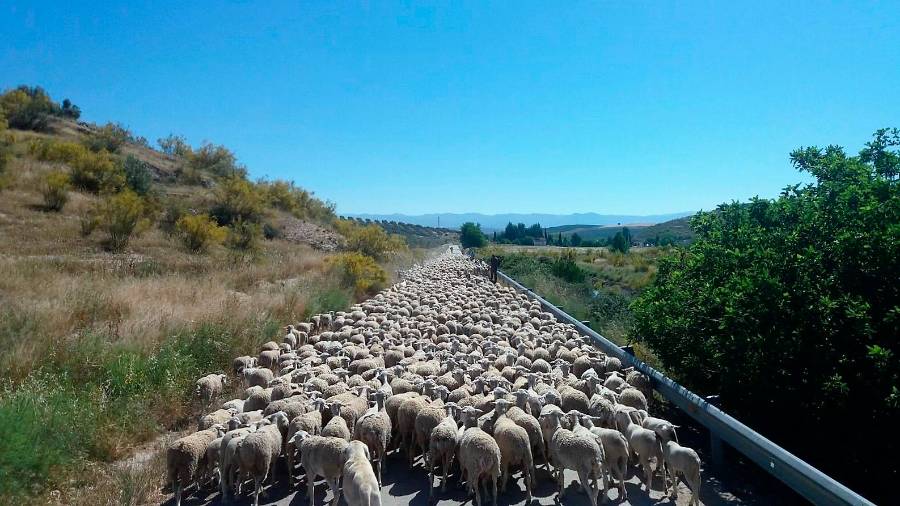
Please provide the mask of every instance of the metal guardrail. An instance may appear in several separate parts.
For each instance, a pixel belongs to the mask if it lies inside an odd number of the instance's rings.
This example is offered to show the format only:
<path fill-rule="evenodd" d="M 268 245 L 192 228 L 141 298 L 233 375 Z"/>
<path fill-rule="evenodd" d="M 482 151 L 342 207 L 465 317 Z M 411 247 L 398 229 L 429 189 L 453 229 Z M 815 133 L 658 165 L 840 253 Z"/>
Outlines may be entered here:
<path fill-rule="evenodd" d="M 662 374 L 624 350 L 581 322 L 566 313 L 499 270 L 498 277 L 505 283 L 540 303 L 545 310 L 555 315 L 558 320 L 574 325 L 581 334 L 591 337 L 604 352 L 619 359 L 625 366 L 631 366 L 650 377 L 653 388 L 709 430 L 713 444 L 713 453 L 721 452 L 715 446 L 715 438 L 721 439 L 771 474 L 806 499 L 817 505 L 873 505 L 871 502 L 751 429 L 715 406 Z"/>

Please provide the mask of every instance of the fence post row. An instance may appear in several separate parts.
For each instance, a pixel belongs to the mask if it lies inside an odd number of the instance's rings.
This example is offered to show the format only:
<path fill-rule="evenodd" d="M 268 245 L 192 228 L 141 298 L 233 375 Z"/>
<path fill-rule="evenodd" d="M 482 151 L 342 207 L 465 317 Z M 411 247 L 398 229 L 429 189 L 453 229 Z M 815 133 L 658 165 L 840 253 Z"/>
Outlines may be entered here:
<path fill-rule="evenodd" d="M 706 400 L 665 376 L 568 314 L 539 296 L 498 269 L 498 278 L 508 285 L 540 303 L 544 310 L 553 314 L 561 322 L 572 324 L 581 334 L 592 338 L 597 346 L 608 355 L 618 358 L 626 367 L 631 366 L 648 376 L 654 389 L 710 431 L 713 465 L 722 459 L 723 451 L 721 441 L 725 442 L 771 474 L 806 499 L 817 505 L 874 505 L 871 502 L 774 443 L 716 407 L 717 398 Z"/>

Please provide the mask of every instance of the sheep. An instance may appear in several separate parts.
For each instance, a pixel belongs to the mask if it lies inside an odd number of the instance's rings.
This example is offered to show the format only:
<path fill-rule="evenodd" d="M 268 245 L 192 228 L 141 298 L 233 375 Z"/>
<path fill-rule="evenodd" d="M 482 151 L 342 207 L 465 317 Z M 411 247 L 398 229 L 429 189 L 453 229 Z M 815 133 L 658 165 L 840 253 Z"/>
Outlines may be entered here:
<path fill-rule="evenodd" d="M 244 400 L 240 399 L 233 399 L 222 404 L 222 409 L 234 409 L 236 413 L 243 412 Z"/>
<path fill-rule="evenodd" d="M 368 447 L 362 441 L 351 441 L 344 451 L 343 482 L 343 492 L 348 506 L 381 506 L 380 487 L 370 462 L 370 455 Z"/>
<path fill-rule="evenodd" d="M 379 390 L 373 394 L 376 404 L 373 409 L 366 413 L 358 419 L 354 428 L 354 438 L 364 442 L 368 448 L 370 453 L 377 456 L 377 472 L 379 487 L 382 483 L 382 473 L 386 463 L 386 456 L 392 433 L 392 423 L 385 409 L 386 392 Z"/>
<path fill-rule="evenodd" d="M 598 477 L 602 475 L 603 463 L 602 450 L 593 437 L 585 437 L 572 431 L 562 428 L 561 421 L 564 415 L 561 411 L 552 410 L 545 415 L 551 429 L 551 435 L 548 447 L 559 488 L 559 498 L 561 502 L 565 494 L 563 470 L 568 469 L 575 471 L 578 475 L 579 481 L 593 506 L 596 506 L 597 497 L 599 490 L 595 491 L 590 479 L 591 475 Z"/>
<path fill-rule="evenodd" d="M 630 450 L 625 436 L 618 430 L 592 426 L 594 421 L 601 421 L 600 417 L 582 417 L 582 424 L 597 436 L 602 446 L 604 453 L 606 467 L 612 477 L 619 480 L 619 498 L 623 500 L 627 498 L 627 492 L 624 484 L 627 476 L 627 467 Z"/>
<path fill-rule="evenodd" d="M 328 484 L 334 497 L 331 504 L 337 506 L 340 496 L 339 482 L 342 476 L 344 463 L 344 452 L 349 445 L 347 441 L 341 438 L 314 436 L 304 431 L 298 431 L 289 442 L 299 447 L 301 455 L 301 464 L 306 471 L 306 475 L 308 490 L 307 494 L 310 502 L 310 506 L 314 506 L 314 485 L 317 477 L 322 476 Z"/>
<path fill-rule="evenodd" d="M 227 375 L 223 374 L 210 374 L 197 380 L 195 392 L 196 397 L 202 402 L 204 407 L 209 406 L 213 400 L 217 398 L 222 394 L 224 387 L 227 383 Z"/>
<path fill-rule="evenodd" d="M 263 420 L 259 429 L 243 438 L 237 445 L 237 454 L 242 474 L 248 474 L 254 479 L 254 506 L 258 506 L 260 492 L 262 488 L 262 484 L 272 471 L 277 460 L 281 453 L 283 433 L 287 430 L 288 421 L 284 413 L 279 412 Z"/>
<path fill-rule="evenodd" d="M 246 388 L 256 386 L 266 388 L 274 378 L 274 374 L 270 369 L 257 367 L 249 367 L 242 370 L 242 372 Z"/>
<path fill-rule="evenodd" d="M 289 484 L 293 485 L 294 460 L 297 448 L 292 442 L 294 435 L 299 432 L 305 432 L 311 435 L 319 435 L 322 427 L 322 411 L 327 405 L 325 401 L 321 399 L 317 399 L 312 402 L 314 409 L 308 412 L 291 419 L 288 428 L 286 440 L 287 440 L 285 451 L 288 468 Z"/>
<path fill-rule="evenodd" d="M 645 428 L 652 430 L 662 439 L 663 443 L 674 440 L 676 442 L 678 442 L 677 434 L 675 430 L 679 427 L 663 419 L 646 416 L 640 424 Z"/>
<path fill-rule="evenodd" d="M 458 428 L 452 413 L 458 408 L 456 404 L 447 402 L 444 407 L 447 414 L 431 432 L 428 452 L 426 460 L 429 472 L 429 498 L 432 498 L 434 478 L 434 466 L 440 463 L 442 470 L 442 492 L 446 491 L 447 475 L 457 447 Z"/>
<path fill-rule="evenodd" d="M 635 388 L 629 387 L 625 387 L 618 396 L 618 402 L 623 405 L 629 406 L 639 410 L 647 411 L 647 399 L 641 391 Z"/>
<path fill-rule="evenodd" d="M 501 451 L 501 491 L 505 492 L 508 478 L 510 473 L 509 468 L 514 465 L 522 465 L 526 492 L 526 504 L 530 503 L 535 472 L 530 439 L 527 431 L 505 415 L 510 403 L 504 399 L 497 399 L 496 404 L 496 410 L 499 414 L 498 418 L 494 425 L 493 435 Z"/>
<path fill-rule="evenodd" d="M 665 477 L 662 442 L 655 432 L 649 429 L 646 429 L 636 424 L 630 419 L 626 417 L 616 419 L 617 429 L 624 434 L 628 442 L 629 446 L 638 456 L 640 465 L 644 471 L 645 483 L 648 494 L 652 491 L 652 480 L 653 472 L 650 465 L 650 459 L 656 458 L 657 464 L 657 469 L 663 470 L 663 479 Z"/>
<path fill-rule="evenodd" d="M 231 409 L 219 409 L 200 418 L 198 422 L 198 431 L 206 430 L 218 424 L 225 425 L 238 411 Z"/>
<path fill-rule="evenodd" d="M 480 486 L 482 480 L 491 479 L 493 503 L 496 506 L 497 498 L 497 481 L 500 475 L 501 454 L 499 446 L 493 437 L 477 427 L 471 427 L 464 431 L 459 441 L 458 457 L 462 471 L 465 474 L 469 493 L 475 493 L 477 506 L 482 505 Z"/>
<path fill-rule="evenodd" d="M 245 356 L 241 356 L 234 359 L 233 364 L 232 362 L 234 375 L 241 375 L 244 369 L 248 368 L 252 368 L 256 367 L 257 363 L 256 357 Z"/>
<path fill-rule="evenodd" d="M 206 449 L 210 442 L 222 436 L 225 432 L 224 427 L 219 424 L 208 429 L 191 434 L 175 441 L 168 446 L 166 455 L 167 463 L 167 477 L 174 490 L 176 506 L 180 506 L 183 489 L 188 487 L 195 481 L 197 473 L 206 456 Z"/>
<path fill-rule="evenodd" d="M 674 441 L 668 441 L 663 446 L 663 458 L 667 469 L 673 478 L 672 489 L 672 497 L 677 497 L 677 488 L 679 479 L 683 479 L 691 491 L 690 505 L 699 505 L 700 479 L 700 469 L 701 463 L 698 454 L 693 449 L 682 446 Z M 664 486 L 665 494 L 668 495 L 669 485 L 664 474 Z"/>
<path fill-rule="evenodd" d="M 237 450 L 238 442 L 244 437 L 257 429 L 256 425 L 252 425 L 248 427 L 238 428 L 228 431 L 222 438 L 222 442 L 220 445 L 218 466 L 220 479 L 220 491 L 223 499 L 227 499 L 229 490 L 233 488 L 235 475 L 239 464 L 237 457 Z"/>
<path fill-rule="evenodd" d="M 322 428 L 321 435 L 327 437 L 339 437 L 349 442 L 351 439 L 351 435 L 346 420 L 340 416 L 340 412 L 342 405 L 339 401 L 333 401 L 330 405 L 332 416 L 331 420 Z"/>

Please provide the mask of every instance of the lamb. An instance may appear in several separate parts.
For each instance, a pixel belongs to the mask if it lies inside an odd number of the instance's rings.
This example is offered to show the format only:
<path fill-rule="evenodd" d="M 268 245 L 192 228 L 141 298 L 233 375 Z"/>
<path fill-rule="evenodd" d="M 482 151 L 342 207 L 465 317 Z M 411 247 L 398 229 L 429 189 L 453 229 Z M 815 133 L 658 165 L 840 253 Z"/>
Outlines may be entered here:
<path fill-rule="evenodd" d="M 237 454 L 242 474 L 248 474 L 254 479 L 254 506 L 259 506 L 259 496 L 263 483 L 273 470 L 276 462 L 281 453 L 283 433 L 287 430 L 288 421 L 284 413 L 279 412 L 263 420 L 259 429 L 243 438 L 237 445 Z"/>
<path fill-rule="evenodd" d="M 676 441 L 667 441 L 663 447 L 663 456 L 667 470 L 673 476 L 672 491 L 672 496 L 677 498 L 677 488 L 679 479 L 683 479 L 691 491 L 690 505 L 699 505 L 700 479 L 700 460 L 698 454 L 693 449 L 681 446 Z M 668 482 L 664 477 L 664 481 L 665 493 L 668 494 L 669 487 Z"/>
<path fill-rule="evenodd" d="M 648 494 L 652 491 L 651 487 L 653 472 L 650 465 L 650 458 L 656 458 L 657 464 L 657 469 L 663 470 L 663 476 L 665 481 L 665 477 L 662 442 L 655 432 L 649 429 L 646 429 L 636 424 L 630 419 L 626 417 L 616 417 L 617 429 L 624 434 L 628 442 L 629 446 L 638 456 L 640 464 L 644 472 L 646 485 Z"/>
<path fill-rule="evenodd" d="M 661 438 L 664 444 L 673 440 L 678 443 L 677 432 L 674 430 L 679 427 L 663 419 L 646 416 L 640 424 L 645 428 L 652 430 Z"/>
<path fill-rule="evenodd" d="M 224 374 L 210 374 L 197 380 L 195 394 L 202 402 L 204 407 L 208 407 L 214 399 L 218 398 L 222 394 L 224 387 L 227 383 L 227 376 Z"/>
<path fill-rule="evenodd" d="M 339 482 L 342 476 L 344 463 L 344 452 L 349 445 L 347 441 L 341 438 L 313 436 L 303 431 L 298 431 L 289 442 L 299 447 L 301 455 L 301 464 L 306 471 L 306 477 L 308 485 L 308 494 L 310 506 L 314 506 L 314 485 L 317 477 L 322 476 L 326 481 L 334 496 L 331 505 L 337 506 L 340 496 Z"/>
<path fill-rule="evenodd" d="M 501 451 L 501 491 L 505 492 L 508 478 L 510 473 L 509 468 L 514 465 L 522 465 L 526 491 L 526 504 L 530 504 L 535 471 L 529 436 L 527 431 L 505 415 L 510 403 L 504 399 L 497 399 L 495 408 L 499 415 L 494 425 L 493 435 Z"/>
<path fill-rule="evenodd" d="M 222 436 L 225 432 L 223 425 L 218 425 L 208 429 L 196 432 L 171 443 L 167 449 L 167 477 L 172 484 L 175 495 L 176 506 L 180 506 L 183 489 L 188 487 L 195 481 L 197 473 L 206 457 L 206 450 L 210 442 Z"/>
<path fill-rule="evenodd" d="M 619 499 L 626 499 L 627 495 L 624 483 L 627 476 L 627 467 L 630 450 L 625 436 L 617 430 L 599 427 L 594 427 L 592 422 L 601 420 L 598 417 L 582 417 L 582 424 L 598 437 L 604 452 L 606 467 L 612 477 L 619 480 Z"/>
<path fill-rule="evenodd" d="M 370 455 L 368 447 L 362 441 L 352 441 L 344 451 L 343 482 L 343 492 L 348 506 L 381 506 L 380 487 L 370 462 Z"/>
<path fill-rule="evenodd" d="M 490 479 L 492 483 L 492 490 L 493 504 L 496 506 L 497 498 L 497 481 L 500 475 L 500 463 L 501 455 L 499 446 L 493 437 L 477 427 L 472 427 L 464 430 L 459 443 L 459 460 L 462 471 L 466 476 L 467 484 L 470 493 L 474 493 L 476 497 L 476 505 L 481 506 L 481 480 Z"/>
<path fill-rule="evenodd" d="M 589 478 L 593 476 L 602 476 L 603 462 L 602 451 L 595 438 L 587 437 L 561 427 L 561 420 L 565 416 L 561 411 L 551 410 L 546 415 L 551 434 L 549 445 L 549 453 L 555 469 L 556 478 L 559 488 L 559 498 L 561 503 L 565 492 L 563 471 L 567 469 L 574 470 L 578 475 L 580 484 L 588 496 L 592 506 L 596 506 L 598 490 L 596 492 Z"/>
<path fill-rule="evenodd" d="M 274 374 L 269 368 L 250 367 L 243 369 L 242 373 L 246 387 L 258 386 L 266 388 L 274 378 Z"/>
<path fill-rule="evenodd" d="M 386 464 L 386 456 L 392 433 L 392 424 L 384 406 L 386 395 L 386 391 L 378 390 L 373 394 L 376 404 L 375 408 L 364 414 L 357 421 L 354 431 L 354 438 L 365 443 L 371 454 L 377 455 L 377 472 L 379 487 L 382 483 L 382 475 L 383 469 Z"/>

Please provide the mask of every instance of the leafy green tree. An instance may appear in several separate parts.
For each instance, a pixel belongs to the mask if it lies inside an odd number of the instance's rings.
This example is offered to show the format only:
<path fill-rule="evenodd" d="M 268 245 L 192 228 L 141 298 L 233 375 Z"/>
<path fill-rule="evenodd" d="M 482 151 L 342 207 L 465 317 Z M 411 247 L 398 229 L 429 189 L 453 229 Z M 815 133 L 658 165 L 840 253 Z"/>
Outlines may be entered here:
<path fill-rule="evenodd" d="M 611 241 L 609 246 L 610 250 L 614 252 L 627 253 L 630 247 L 630 242 L 626 240 L 625 235 L 621 232 L 617 232 Z"/>
<path fill-rule="evenodd" d="M 573 233 L 570 238 L 570 242 L 571 246 L 576 247 L 578 247 L 582 245 L 582 239 L 577 233 Z"/>
<path fill-rule="evenodd" d="M 187 142 L 184 136 L 172 134 L 169 134 L 167 137 L 158 139 L 157 144 L 162 152 L 170 155 L 182 157 L 188 157 L 192 152 L 192 148 Z"/>
<path fill-rule="evenodd" d="M 702 393 L 720 393 L 725 409 L 850 486 L 878 502 L 890 502 L 885 484 L 894 476 L 880 461 L 900 449 L 897 438 L 886 438 L 873 446 L 868 439 L 872 434 L 889 434 L 900 415 L 900 250 L 900 157 L 897 130 L 879 130 L 858 156 L 849 156 L 839 146 L 799 148 L 790 155 L 795 168 L 816 178 L 813 184 L 789 186 L 774 200 L 756 198 L 747 203 L 730 203 L 693 217 L 691 224 L 697 235 L 695 243 L 661 262 L 655 282 L 634 302 L 635 329 L 684 384 Z"/>
<path fill-rule="evenodd" d="M 471 222 L 465 222 L 460 229 L 460 242 L 463 248 L 482 247 L 486 244 L 486 238 L 481 229 L 481 225 Z"/>

